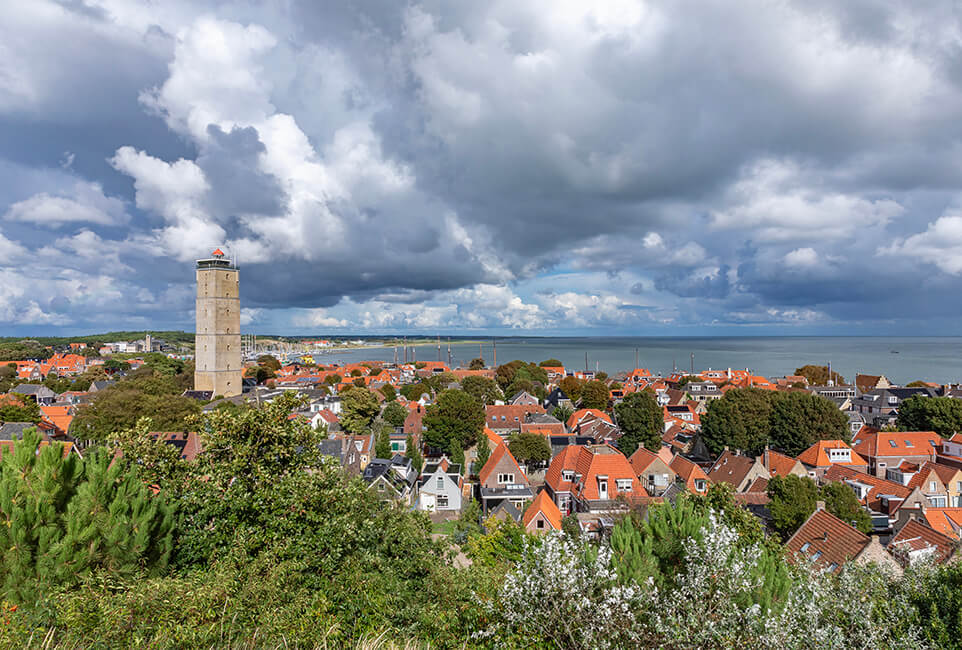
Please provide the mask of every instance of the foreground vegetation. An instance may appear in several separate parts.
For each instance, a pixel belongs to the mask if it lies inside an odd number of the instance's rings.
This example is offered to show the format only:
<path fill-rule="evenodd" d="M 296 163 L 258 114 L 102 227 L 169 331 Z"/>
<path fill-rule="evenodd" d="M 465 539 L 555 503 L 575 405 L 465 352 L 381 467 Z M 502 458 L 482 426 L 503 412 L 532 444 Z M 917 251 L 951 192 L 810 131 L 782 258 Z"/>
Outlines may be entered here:
<path fill-rule="evenodd" d="M 289 417 L 291 397 L 260 408 L 193 416 L 207 449 L 193 464 L 184 463 L 172 447 L 148 441 L 149 422 L 107 437 L 101 450 L 81 460 L 63 457 L 55 445 L 38 450 L 37 437 L 28 435 L 0 467 L 0 569 L 4 603 L 0 642 L 5 647 L 297 648 L 430 647 L 584 648 L 642 646 L 677 648 L 779 647 L 959 647 L 962 568 L 924 568 L 895 577 L 875 568 L 852 568 L 840 578 L 788 567 L 778 540 L 765 535 L 752 515 L 737 507 L 724 488 L 625 518 L 600 546 L 571 532 L 535 539 L 513 523 L 490 521 L 480 526 L 476 503 L 435 542 L 427 516 L 380 503 L 359 479 L 347 477 L 335 462 L 316 453 L 319 433 Z M 466 553 L 472 565 L 460 569 L 452 560 L 456 550 Z"/>

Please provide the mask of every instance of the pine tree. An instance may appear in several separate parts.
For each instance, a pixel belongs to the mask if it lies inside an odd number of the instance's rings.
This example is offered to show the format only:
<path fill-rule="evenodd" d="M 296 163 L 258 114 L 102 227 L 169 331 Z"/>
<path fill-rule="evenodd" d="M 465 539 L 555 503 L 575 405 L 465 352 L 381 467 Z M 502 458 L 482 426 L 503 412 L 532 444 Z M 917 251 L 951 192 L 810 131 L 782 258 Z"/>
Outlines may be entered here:
<path fill-rule="evenodd" d="M 85 460 L 86 480 L 81 484 L 66 511 L 65 535 L 55 548 L 60 582 L 66 583 L 95 569 L 104 569 L 115 575 L 129 576 L 141 568 L 147 568 L 154 576 L 166 568 L 172 551 L 173 519 L 172 511 L 162 495 L 156 495 L 139 479 L 136 471 L 121 460 L 112 464 L 110 455 L 99 451 Z"/>
<path fill-rule="evenodd" d="M 21 440 L 15 443 L 13 451 L 4 454 L 0 471 L 0 571 L 4 596 L 15 602 L 30 602 L 40 595 L 43 584 L 53 584 L 56 567 L 51 550 L 63 535 L 63 513 L 76 491 L 82 475 L 82 469 L 75 455 L 64 457 L 62 444 L 50 444 L 39 450 L 41 438 L 35 429 L 28 429 Z"/>

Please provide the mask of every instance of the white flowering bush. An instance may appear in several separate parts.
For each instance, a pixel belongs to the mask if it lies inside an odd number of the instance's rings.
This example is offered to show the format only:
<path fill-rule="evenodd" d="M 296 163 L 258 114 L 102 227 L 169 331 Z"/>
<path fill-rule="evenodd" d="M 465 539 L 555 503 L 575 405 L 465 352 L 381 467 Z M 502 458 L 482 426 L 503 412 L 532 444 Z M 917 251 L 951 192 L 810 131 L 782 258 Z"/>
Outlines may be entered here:
<path fill-rule="evenodd" d="M 526 540 L 521 560 L 507 576 L 491 613 L 501 624 L 483 633 L 496 641 L 503 631 L 497 628 L 506 625 L 518 636 L 548 641 L 556 647 L 574 650 L 587 649 L 621 648 L 637 639 L 634 613 L 643 603 L 643 590 L 636 584 L 619 584 L 608 546 L 593 547 L 585 542 L 572 540 L 563 534 L 557 533 L 545 537 L 540 541 Z"/>
<path fill-rule="evenodd" d="M 542 542 L 526 541 L 521 561 L 509 573 L 496 601 L 488 607 L 496 626 L 482 635 L 497 644 L 508 637 L 565 649 L 639 647 L 679 649 L 724 648 L 830 649 L 925 648 L 912 600 L 914 574 L 898 577 L 879 567 L 850 565 L 840 576 L 817 571 L 810 565 L 787 571 L 781 558 L 757 544 L 748 544 L 713 514 L 699 537 L 686 540 L 683 568 L 656 589 L 654 578 L 645 578 L 642 585 L 619 575 L 608 543 L 595 547 L 558 534 L 547 537 Z"/>

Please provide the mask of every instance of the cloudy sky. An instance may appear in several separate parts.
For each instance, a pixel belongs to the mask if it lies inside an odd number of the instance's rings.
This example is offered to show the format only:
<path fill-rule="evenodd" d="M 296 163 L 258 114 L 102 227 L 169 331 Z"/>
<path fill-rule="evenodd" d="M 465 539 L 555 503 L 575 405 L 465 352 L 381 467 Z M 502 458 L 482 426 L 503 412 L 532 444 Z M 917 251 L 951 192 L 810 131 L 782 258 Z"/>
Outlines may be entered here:
<path fill-rule="evenodd" d="M 91 332 L 119 329 L 193 328 L 193 261 L 220 245 L 239 259 L 245 330 L 264 333 L 402 332 L 582 334 L 959 334 L 962 298 L 962 18 L 954 2 L 634 0 L 500 0 L 203 2 L 199 0 L 34 0 L 0 3 L 0 334 Z"/>

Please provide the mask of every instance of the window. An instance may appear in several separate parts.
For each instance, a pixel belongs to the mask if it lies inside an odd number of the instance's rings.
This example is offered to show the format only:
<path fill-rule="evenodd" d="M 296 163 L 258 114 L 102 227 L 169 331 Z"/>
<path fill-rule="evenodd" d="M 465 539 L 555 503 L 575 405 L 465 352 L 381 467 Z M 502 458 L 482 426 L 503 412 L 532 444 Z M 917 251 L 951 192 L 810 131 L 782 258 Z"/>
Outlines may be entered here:
<path fill-rule="evenodd" d="M 803 544 L 800 549 L 800 552 L 806 552 L 810 546 L 810 543 L 807 542 Z"/>
<path fill-rule="evenodd" d="M 896 448 L 897 446 L 897 445 L 896 441 L 890 439 L 888 442 L 892 448 Z"/>
<path fill-rule="evenodd" d="M 598 486 L 599 494 L 599 499 L 608 499 L 608 485 L 607 480 L 599 480 Z"/>
<path fill-rule="evenodd" d="M 544 529 L 544 520 L 539 518 L 537 521 L 536 527 L 539 529 Z"/>
<path fill-rule="evenodd" d="M 813 560 L 817 560 L 821 557 L 822 553 L 821 551 L 816 551 L 812 556 Z"/>
<path fill-rule="evenodd" d="M 448 496 L 444 495 L 439 495 L 436 500 L 438 508 L 444 508 L 448 507 L 449 503 Z"/>
<path fill-rule="evenodd" d="M 706 481 L 703 479 L 695 479 L 695 488 L 697 492 L 704 492 L 706 489 Z"/>
<path fill-rule="evenodd" d="M 930 492 L 935 492 L 937 489 L 936 485 L 937 487 L 936 481 L 930 481 L 929 488 Z"/>
<path fill-rule="evenodd" d="M 839 567 L 838 563 L 832 562 L 827 568 L 828 572 L 833 572 Z"/>
<path fill-rule="evenodd" d="M 570 470 L 562 470 L 562 479 L 569 482 L 574 480 L 574 472 Z M 960 491 L 962 491 L 962 487 L 960 487 Z M 959 484 L 962 485 L 962 482 Z"/>
<path fill-rule="evenodd" d="M 442 477 L 438 477 L 436 481 L 436 487 L 439 491 L 440 490 L 444 488 L 444 478 Z"/>
<path fill-rule="evenodd" d="M 909 440 L 905 440 L 904 443 L 907 448 L 911 448 L 914 447 L 913 443 Z"/>
<path fill-rule="evenodd" d="M 500 484 L 513 484 L 515 478 L 513 473 L 501 473 L 503 474 L 498 474 L 497 481 Z"/>
<path fill-rule="evenodd" d="M 616 483 L 618 492 L 632 492 L 632 479 L 617 479 Z"/>

